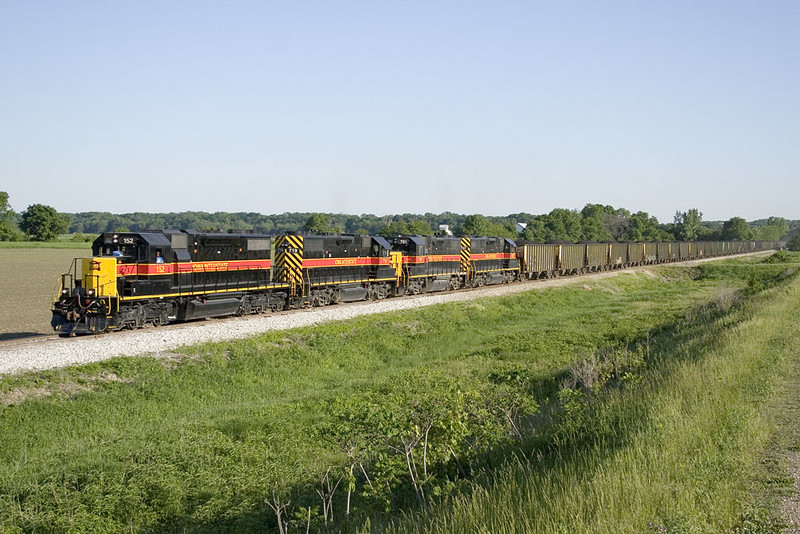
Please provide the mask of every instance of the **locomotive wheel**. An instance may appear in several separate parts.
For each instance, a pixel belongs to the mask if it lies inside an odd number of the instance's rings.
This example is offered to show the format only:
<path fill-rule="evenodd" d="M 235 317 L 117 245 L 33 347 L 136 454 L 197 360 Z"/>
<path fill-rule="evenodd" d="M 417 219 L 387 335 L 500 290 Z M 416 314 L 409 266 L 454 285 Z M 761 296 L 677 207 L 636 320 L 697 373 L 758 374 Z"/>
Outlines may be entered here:
<path fill-rule="evenodd" d="M 328 306 L 331 302 L 331 297 L 327 290 L 315 290 L 311 292 L 311 302 L 312 306 Z"/>
<path fill-rule="evenodd" d="M 373 298 L 377 300 L 382 300 L 386 298 L 389 294 L 390 287 L 386 284 L 375 284 L 370 287 L 370 292 Z"/>
<path fill-rule="evenodd" d="M 410 295 L 414 295 L 422 293 L 422 288 L 419 280 L 414 280 L 408 284 L 406 290 L 406 294 Z"/>

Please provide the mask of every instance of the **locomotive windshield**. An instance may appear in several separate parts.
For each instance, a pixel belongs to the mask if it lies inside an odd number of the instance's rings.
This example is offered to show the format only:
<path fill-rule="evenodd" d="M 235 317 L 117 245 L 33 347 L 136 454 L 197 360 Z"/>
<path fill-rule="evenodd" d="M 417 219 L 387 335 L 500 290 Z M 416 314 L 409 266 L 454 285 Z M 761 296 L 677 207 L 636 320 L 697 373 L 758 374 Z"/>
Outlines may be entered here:
<path fill-rule="evenodd" d="M 141 245 L 135 237 L 120 237 L 122 238 L 110 237 L 104 237 L 93 242 L 92 252 L 93 256 L 110 257 L 115 257 L 124 263 L 140 261 L 146 261 L 146 245 Z"/>
<path fill-rule="evenodd" d="M 111 256 L 136 259 L 138 256 L 138 247 L 135 245 L 124 245 L 114 244 L 112 245 L 103 245 L 99 253 L 93 252 L 94 256 Z"/>

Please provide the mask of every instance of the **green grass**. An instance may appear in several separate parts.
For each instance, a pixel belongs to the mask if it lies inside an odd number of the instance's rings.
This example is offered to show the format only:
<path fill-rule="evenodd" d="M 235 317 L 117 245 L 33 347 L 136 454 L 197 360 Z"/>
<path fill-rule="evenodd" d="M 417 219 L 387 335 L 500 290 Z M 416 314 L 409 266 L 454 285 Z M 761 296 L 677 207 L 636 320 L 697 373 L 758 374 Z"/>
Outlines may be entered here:
<path fill-rule="evenodd" d="M 43 249 L 74 249 L 91 250 L 91 246 L 96 236 L 92 234 L 63 234 L 51 241 L 0 241 L 0 249 Z"/>
<path fill-rule="evenodd" d="M 785 433 L 775 421 L 775 403 L 784 408 L 789 397 L 796 409 L 799 380 L 797 348 L 800 335 L 796 319 L 800 310 L 800 282 L 796 281 L 769 289 L 726 314 L 708 313 L 654 340 L 651 370 L 638 385 L 626 390 L 614 389 L 599 397 L 584 399 L 587 417 L 574 427 L 574 434 L 560 440 L 534 440 L 511 462 L 484 473 L 482 483 L 474 485 L 469 493 L 439 504 L 427 514 L 415 516 L 398 524 L 392 532 L 686 532 L 743 532 L 781 533 L 781 519 L 775 516 L 775 500 L 764 499 L 766 488 L 782 478 L 779 468 L 765 469 L 762 460 L 770 440 Z M 721 277 L 727 270 L 712 268 L 714 277 Z"/>
<path fill-rule="evenodd" d="M 64 241 L 56 240 L 58 241 L 47 241 L 43 242 L 29 241 L 20 241 L 16 242 L 6 241 L 0 241 L 0 249 L 70 249 L 91 250 L 91 243 L 84 242 Z"/>
<path fill-rule="evenodd" d="M 740 478 L 730 479 L 729 458 L 745 460 L 757 453 L 764 439 L 744 448 L 742 440 L 768 432 L 758 423 L 758 408 L 783 360 L 767 359 L 754 349 L 745 369 L 725 363 L 725 355 L 705 355 L 703 346 L 750 346 L 736 331 L 773 308 L 772 322 L 788 309 L 786 264 L 721 262 L 698 269 L 661 268 L 657 277 L 634 273 L 569 287 L 374 316 L 191 349 L 173 359 L 122 358 L 87 366 L 0 379 L 0 498 L 0 530 L 60 532 L 276 530 L 274 506 L 281 499 L 292 501 L 283 514 L 292 529 L 304 533 L 309 511 L 315 529 L 323 528 L 320 476 L 330 467 L 333 478 L 344 477 L 332 499 L 336 529 L 383 529 L 399 512 L 420 509 L 404 458 L 391 450 L 430 424 L 428 448 L 414 448 L 416 467 L 430 471 L 420 483 L 427 512 L 396 525 L 399 530 L 426 531 L 503 530 L 573 526 L 571 533 L 592 525 L 622 525 L 641 533 L 648 520 L 708 533 L 742 508 Z M 625 347 L 650 338 L 647 367 L 622 387 L 610 387 L 567 414 L 554 399 L 572 363 L 605 347 Z M 520 442 L 503 416 L 516 413 L 526 437 Z M 776 329 L 766 321 L 751 334 L 767 340 Z M 348 483 L 352 490 L 351 521 L 343 523 Z M 696 404 L 717 389 L 726 393 L 714 404 Z M 746 304 L 727 310 L 738 294 L 749 291 Z M 711 481 L 706 498 L 693 494 L 704 481 Z M 719 506 L 706 506 L 720 491 L 725 497 Z M 577 515 L 571 524 L 561 506 Z M 709 445 L 706 436 L 721 436 Z"/>

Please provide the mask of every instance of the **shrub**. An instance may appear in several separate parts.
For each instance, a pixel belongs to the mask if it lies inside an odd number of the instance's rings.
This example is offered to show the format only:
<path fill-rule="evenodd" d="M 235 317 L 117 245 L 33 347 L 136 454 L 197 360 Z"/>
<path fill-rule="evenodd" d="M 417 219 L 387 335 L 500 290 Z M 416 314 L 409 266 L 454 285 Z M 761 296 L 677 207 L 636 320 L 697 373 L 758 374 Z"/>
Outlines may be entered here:
<path fill-rule="evenodd" d="M 787 246 L 790 251 L 800 251 L 800 233 L 795 233 L 789 240 Z"/>

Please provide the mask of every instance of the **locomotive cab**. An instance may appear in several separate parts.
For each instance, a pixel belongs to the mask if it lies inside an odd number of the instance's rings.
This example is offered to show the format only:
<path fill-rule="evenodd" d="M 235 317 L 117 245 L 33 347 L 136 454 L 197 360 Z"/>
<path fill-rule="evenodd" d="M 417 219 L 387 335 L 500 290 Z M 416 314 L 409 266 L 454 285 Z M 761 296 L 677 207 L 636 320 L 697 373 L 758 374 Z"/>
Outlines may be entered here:
<path fill-rule="evenodd" d="M 69 272 L 62 275 L 59 295 L 53 304 L 51 326 L 62 335 L 103 332 L 109 328 L 118 326 L 114 318 L 120 311 L 120 298 L 161 292 L 169 288 L 169 280 L 155 282 L 140 280 L 141 268 L 148 269 L 147 265 L 163 263 L 175 256 L 170 239 L 162 232 L 146 233 L 103 233 L 92 244 L 92 258 L 82 258 L 74 260 Z"/>
<path fill-rule="evenodd" d="M 145 264 L 164 263 L 176 261 L 190 261 L 187 249 L 187 236 L 183 233 L 170 234 L 166 232 L 143 232 L 122 234 L 114 233 L 104 233 L 93 242 L 92 251 L 94 257 L 114 257 L 118 264 L 130 264 L 141 263 Z M 176 241 L 180 241 L 179 247 L 174 246 Z"/>
<path fill-rule="evenodd" d="M 119 264 L 136 263 L 146 252 L 135 235 L 123 235 L 107 233 L 97 237 L 92 246 L 92 257 L 75 259 L 68 273 L 62 275 L 59 295 L 53 304 L 51 324 L 54 330 L 63 335 L 74 335 L 78 333 L 93 333 L 105 331 L 108 327 L 112 312 L 118 308 L 118 298 L 122 289 L 118 276 Z"/>
<path fill-rule="evenodd" d="M 174 253 L 171 246 L 171 242 L 163 232 L 144 232 L 140 233 L 106 233 L 97 238 L 93 244 L 93 255 L 95 259 L 102 258 L 109 258 L 115 260 L 115 270 L 117 290 L 118 295 L 128 297 L 166 292 L 169 288 L 169 280 L 164 279 L 156 280 L 144 279 L 142 275 L 149 273 L 149 265 L 160 264 L 174 261 Z"/>
<path fill-rule="evenodd" d="M 141 261 L 147 261 L 148 250 L 146 246 L 137 235 L 131 234 L 103 234 L 94 241 L 92 247 L 92 255 L 95 257 L 115 257 L 118 263 L 135 263 Z"/>

